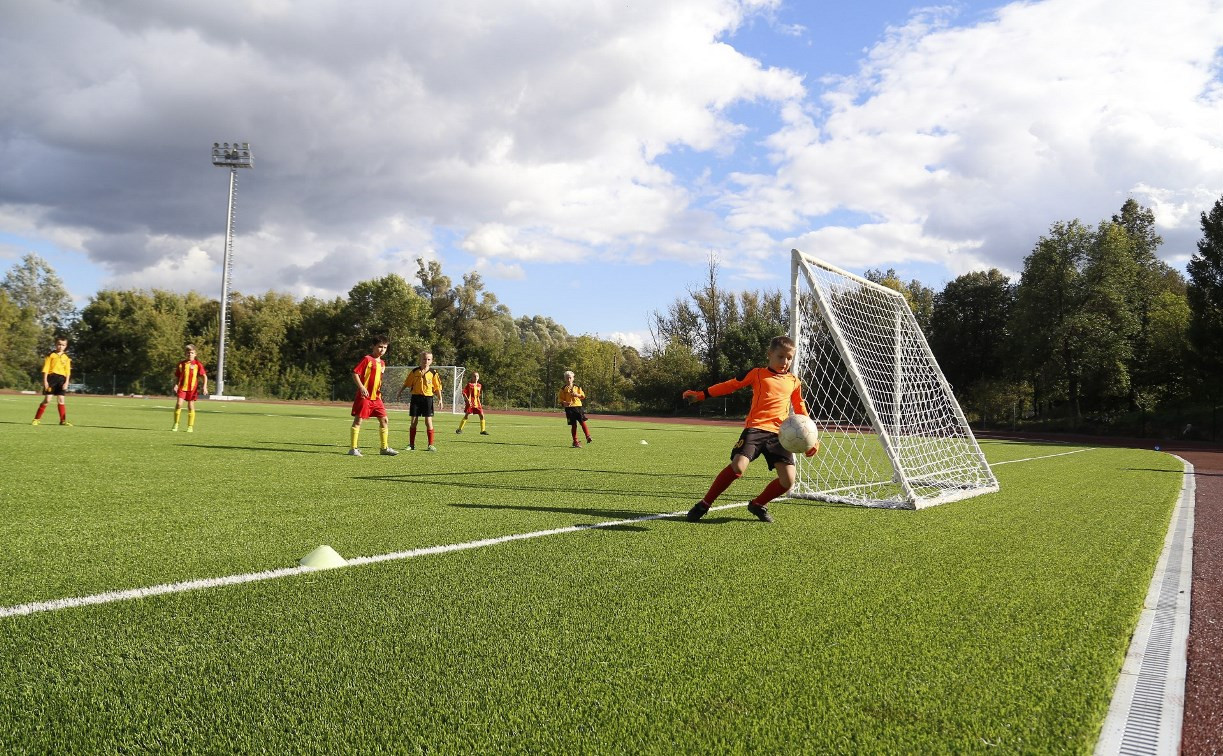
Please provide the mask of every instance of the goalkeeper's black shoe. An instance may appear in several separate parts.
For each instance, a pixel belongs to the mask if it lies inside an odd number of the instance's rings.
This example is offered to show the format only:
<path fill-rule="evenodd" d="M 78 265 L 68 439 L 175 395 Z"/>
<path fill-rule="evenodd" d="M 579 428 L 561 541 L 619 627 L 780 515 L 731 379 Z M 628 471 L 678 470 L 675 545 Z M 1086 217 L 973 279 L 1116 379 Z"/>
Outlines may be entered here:
<path fill-rule="evenodd" d="M 767 507 L 758 505 L 750 502 L 747 507 L 747 511 L 762 521 L 770 523 L 774 521 L 767 509 Z"/>
<path fill-rule="evenodd" d="M 702 501 L 700 501 L 690 509 L 686 516 L 687 521 L 694 522 L 700 520 L 709 510 L 711 506 Z"/>

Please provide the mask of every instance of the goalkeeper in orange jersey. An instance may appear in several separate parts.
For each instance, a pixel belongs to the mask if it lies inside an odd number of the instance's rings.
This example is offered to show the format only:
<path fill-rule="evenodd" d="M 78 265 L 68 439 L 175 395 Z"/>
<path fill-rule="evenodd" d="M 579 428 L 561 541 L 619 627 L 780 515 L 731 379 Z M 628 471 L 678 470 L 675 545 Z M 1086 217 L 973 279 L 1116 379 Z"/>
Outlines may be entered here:
<path fill-rule="evenodd" d="M 177 396 L 174 411 L 174 421 L 171 431 L 179 431 L 182 406 L 186 403 L 188 410 L 188 420 L 186 432 L 193 433 L 196 414 L 195 403 L 199 393 L 207 393 L 207 374 L 204 366 L 196 357 L 196 348 L 189 343 L 185 348 L 185 359 L 177 364 L 175 372 L 175 391 Z"/>
<path fill-rule="evenodd" d="M 764 455 L 770 469 L 776 470 L 777 478 L 769 483 L 748 505 L 747 510 L 761 521 L 773 522 L 767 507 L 769 502 L 788 491 L 795 481 L 795 460 L 793 454 L 782 447 L 778 435 L 779 428 L 792 406 L 795 413 L 805 415 L 807 411 L 801 395 L 801 382 L 789 370 L 795 355 L 795 344 L 789 337 L 780 336 L 773 339 L 768 350 L 768 366 L 754 368 L 735 378 L 710 386 L 705 390 L 685 391 L 682 396 L 690 402 L 698 402 L 710 397 L 724 396 L 745 387 L 752 387 L 753 398 L 744 429 L 732 450 L 730 464 L 717 475 L 707 493 L 687 514 L 688 521 L 696 521 L 705 515 L 716 498 L 745 473 L 750 462 L 760 455 Z M 819 451 L 819 443 L 805 453 L 808 457 Z"/>
<path fill-rule="evenodd" d="M 380 455 L 395 456 L 399 453 L 389 446 L 389 429 L 388 418 L 382 397 L 381 387 L 385 364 L 382 358 L 388 349 L 389 341 L 386 337 L 380 336 L 374 339 L 370 348 L 370 353 L 361 360 L 352 372 L 357 391 L 351 413 L 354 419 L 351 427 L 349 456 L 363 456 L 358 447 L 360 427 L 363 419 L 374 417 L 379 419 L 380 446 Z"/>
<path fill-rule="evenodd" d="M 455 433 L 461 434 L 469 416 L 476 413 L 480 419 L 481 435 L 489 435 L 486 426 L 486 419 L 482 405 L 483 391 L 482 385 L 479 381 L 479 375 L 478 371 L 473 371 L 472 380 L 464 386 L 462 393 L 465 401 L 464 415 Z"/>
<path fill-rule="evenodd" d="M 565 410 L 567 423 L 571 426 L 572 448 L 581 448 L 577 435 L 577 430 L 579 423 L 588 444 L 593 442 L 587 423 L 587 418 L 583 406 L 583 401 L 586 397 L 582 387 L 574 385 L 575 375 L 573 371 L 564 371 L 565 383 L 558 393 L 558 400 Z"/>

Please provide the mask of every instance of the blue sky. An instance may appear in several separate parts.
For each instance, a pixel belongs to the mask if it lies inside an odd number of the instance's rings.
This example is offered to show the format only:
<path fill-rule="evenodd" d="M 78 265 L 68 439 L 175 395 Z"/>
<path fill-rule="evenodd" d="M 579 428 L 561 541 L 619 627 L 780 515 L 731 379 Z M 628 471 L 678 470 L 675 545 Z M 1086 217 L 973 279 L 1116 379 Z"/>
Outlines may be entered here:
<path fill-rule="evenodd" d="M 273 289 L 301 296 L 343 296 L 354 283 L 394 272 L 411 279 L 417 257 L 438 258 L 453 280 L 474 269 L 514 315 L 548 315 L 570 329 L 648 347 L 649 315 L 701 283 L 711 253 L 729 289 L 786 288 L 789 249 L 796 246 L 851 270 L 893 267 L 936 288 L 960 273 L 993 266 L 1015 275 L 1037 239 L 1055 220 L 1105 220 L 1130 196 L 1154 210 L 1166 261 L 1183 268 L 1198 236 L 1198 215 L 1223 194 L 1223 0 L 1181 0 L 1152 15 L 1145 0 L 1048 0 L 1020 3 L 797 2 L 786 0 L 665 0 L 654 3 L 470 0 L 445 3 L 322 0 L 302 6 L 269 0 L 61 2 L 14 0 L 0 34 L 7 64 L 0 75 L 0 271 L 31 251 L 52 263 L 81 305 L 100 288 L 164 288 L 218 295 L 227 180 L 208 160 L 212 141 L 250 141 L 257 167 L 240 175 L 234 289 L 251 294 Z"/>

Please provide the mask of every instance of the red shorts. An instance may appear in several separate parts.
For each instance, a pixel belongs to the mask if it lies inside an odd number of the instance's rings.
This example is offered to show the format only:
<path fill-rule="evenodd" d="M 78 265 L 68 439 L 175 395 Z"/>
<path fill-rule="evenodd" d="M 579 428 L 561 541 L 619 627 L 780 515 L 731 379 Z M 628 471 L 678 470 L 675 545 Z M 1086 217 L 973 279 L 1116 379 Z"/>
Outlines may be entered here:
<path fill-rule="evenodd" d="M 198 396 L 198 389 L 186 390 L 180 390 L 176 391 L 178 399 L 189 402 L 193 402 L 197 400 Z"/>
<path fill-rule="evenodd" d="M 477 405 L 467 404 L 464 409 L 464 414 L 470 415 L 471 414 L 476 414 L 483 417 L 483 410 L 481 406 Z"/>
<path fill-rule="evenodd" d="M 387 417 L 387 413 L 381 398 L 372 399 L 358 396 L 355 400 L 351 412 L 352 416 L 364 419 L 371 417 L 383 418 Z"/>

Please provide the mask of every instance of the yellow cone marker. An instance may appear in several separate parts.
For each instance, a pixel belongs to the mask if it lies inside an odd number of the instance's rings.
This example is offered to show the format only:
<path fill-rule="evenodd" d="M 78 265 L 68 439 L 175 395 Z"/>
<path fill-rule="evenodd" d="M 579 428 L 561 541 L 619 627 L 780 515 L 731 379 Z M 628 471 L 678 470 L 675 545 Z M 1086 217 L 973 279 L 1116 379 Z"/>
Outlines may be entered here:
<path fill-rule="evenodd" d="M 327 545 L 322 545 L 311 552 L 299 560 L 299 565 L 319 570 L 329 569 L 343 566 L 347 564 L 345 559 L 338 554 L 334 549 Z"/>

